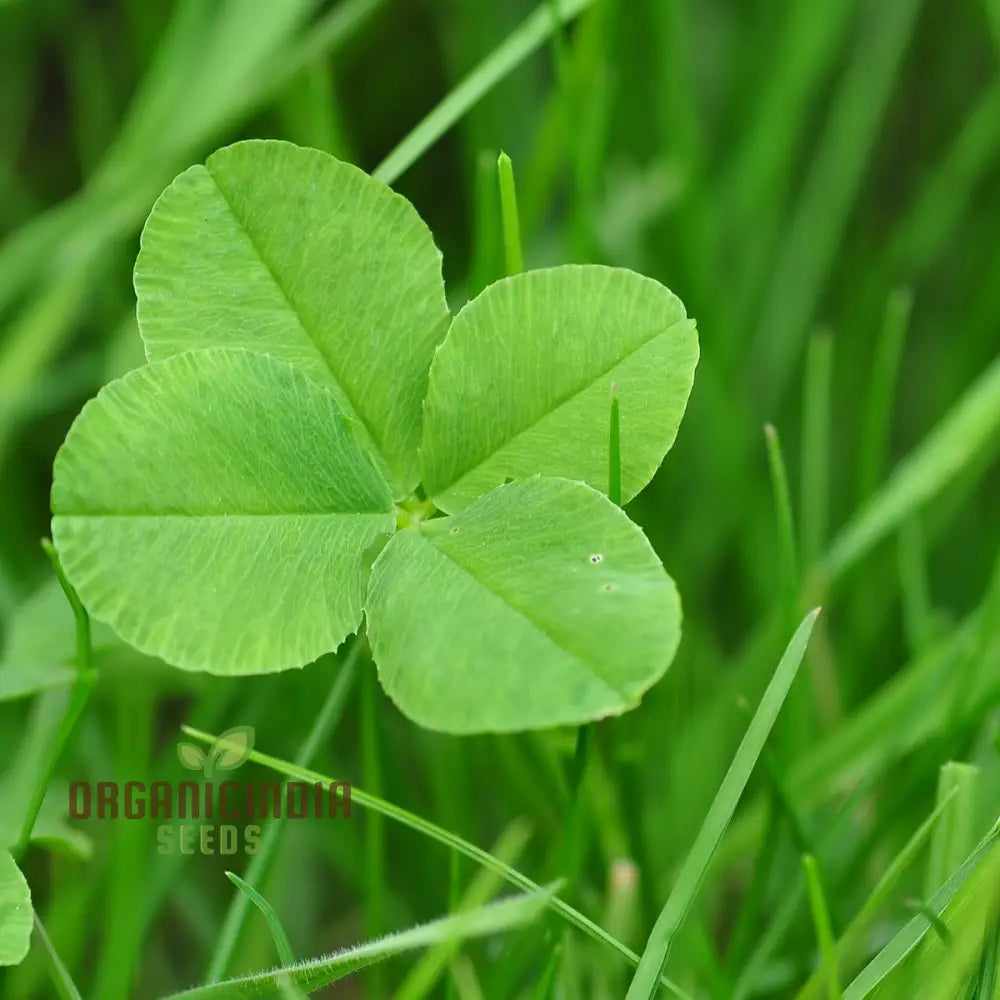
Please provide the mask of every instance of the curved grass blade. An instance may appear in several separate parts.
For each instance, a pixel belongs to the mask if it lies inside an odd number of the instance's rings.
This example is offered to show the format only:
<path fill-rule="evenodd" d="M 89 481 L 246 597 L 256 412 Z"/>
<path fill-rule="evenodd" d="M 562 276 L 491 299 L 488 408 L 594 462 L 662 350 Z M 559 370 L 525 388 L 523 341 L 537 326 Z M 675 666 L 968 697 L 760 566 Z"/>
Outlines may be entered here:
<path fill-rule="evenodd" d="M 408 169 L 449 129 L 495 85 L 543 44 L 556 27 L 549 3 L 544 2 L 488 56 L 445 97 L 396 147 L 373 172 L 373 176 L 390 185 Z M 594 0 L 562 0 L 558 5 L 562 22 L 570 21 L 591 4 Z"/>
<path fill-rule="evenodd" d="M 308 766 L 321 745 L 328 740 L 340 719 L 348 695 L 357 675 L 357 664 L 363 644 L 355 639 L 337 674 L 337 679 L 318 714 L 297 758 L 299 766 Z M 209 983 L 221 980 L 228 972 L 250 912 L 248 896 L 239 893 L 233 899 L 225 916 L 215 944 L 206 977 Z M 252 886 L 261 885 L 271 868 L 288 818 L 283 815 L 271 819 L 266 826 L 257 852 L 252 858 L 245 872 L 245 881 Z"/>
<path fill-rule="evenodd" d="M 858 514 L 845 526 L 834 540 L 822 564 L 828 579 L 839 577 L 903 522 L 909 515 L 942 490 L 981 451 L 995 446 L 1000 425 L 1000 357 L 998 357 L 969 389 L 928 436 L 894 471 L 886 484 Z"/>
<path fill-rule="evenodd" d="M 226 876 L 250 902 L 254 904 L 263 916 L 271 934 L 279 959 L 284 966 L 293 966 L 296 961 L 289 939 L 274 908 L 260 892 L 230 871 L 225 871 Z M 283 1000 L 302 1000 L 306 995 L 288 975 L 276 975 L 275 982 Z"/>
<path fill-rule="evenodd" d="M 866 966 L 845 991 L 843 1000 L 863 1000 L 892 975 L 917 948 L 934 925 L 933 920 L 921 914 L 910 920 L 878 955 Z M 995 826 L 977 848 L 936 894 L 930 903 L 931 914 L 940 918 L 947 909 L 972 882 L 978 872 L 993 880 L 995 889 L 1000 871 L 1000 845 L 997 840 L 1000 827 Z"/>
<path fill-rule="evenodd" d="M 498 874 L 511 884 L 529 893 L 543 892 L 540 885 L 491 854 L 435 824 L 393 804 L 375 797 L 352 785 L 351 790 L 351 804 L 377 812 L 467 857 L 476 863 Z M 639 962 L 639 956 L 587 917 L 552 893 L 543 896 L 545 904 L 569 923 L 596 941 L 611 948 L 634 966 Z M 254 750 L 249 759 L 287 777 L 309 783 L 330 783 L 334 780 L 317 772 Z M 185 725 L 180 728 L 188 737 L 210 744 L 217 738 L 211 734 Z M 663 977 L 660 983 L 682 1000 L 693 1000 L 682 988 Z"/>
<path fill-rule="evenodd" d="M 368 966 L 396 955 L 458 939 L 486 936 L 517 928 L 535 919 L 545 907 L 546 891 L 540 891 L 450 916 L 319 958 L 174 994 L 164 1000 L 282 1000 L 281 981 L 286 978 L 307 994 L 322 988 Z"/>
<path fill-rule="evenodd" d="M 695 900 L 720 842 L 727 828 L 799 668 L 820 609 L 816 608 L 808 614 L 792 637 L 730 766 L 666 903 L 651 933 L 638 968 L 627 993 L 625 1000 L 653 1000 L 659 990 L 659 982 L 674 940 Z"/>

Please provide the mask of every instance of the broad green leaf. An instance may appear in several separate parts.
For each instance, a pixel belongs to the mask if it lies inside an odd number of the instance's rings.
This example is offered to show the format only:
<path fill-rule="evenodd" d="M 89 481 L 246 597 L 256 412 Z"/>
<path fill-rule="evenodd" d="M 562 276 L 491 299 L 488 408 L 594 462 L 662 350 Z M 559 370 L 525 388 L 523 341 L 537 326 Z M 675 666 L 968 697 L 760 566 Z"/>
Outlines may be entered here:
<path fill-rule="evenodd" d="M 27 882 L 11 855 L 5 850 L 0 850 L 0 966 L 18 965 L 28 954 L 33 921 L 30 892 Z"/>
<path fill-rule="evenodd" d="M 146 224 L 135 269 L 139 325 L 151 361 L 184 351 L 215 346 L 241 347 L 273 355 L 296 366 L 330 390 L 400 497 L 408 494 L 417 483 L 421 410 L 432 354 L 445 333 L 449 319 L 441 273 L 441 256 L 425 224 L 409 202 L 360 170 L 319 151 L 276 141 L 248 141 L 224 148 L 180 175 L 158 200 Z"/>
<path fill-rule="evenodd" d="M 545 906 L 549 893 L 541 892 L 519 896 L 473 910 L 449 916 L 330 955 L 289 966 L 173 994 L 167 1000 L 282 1000 L 282 983 L 290 980 L 302 990 L 312 993 L 361 969 L 396 955 L 450 941 L 492 935 L 517 928 L 537 918 Z"/>
<path fill-rule="evenodd" d="M 606 497 L 580 482 L 535 477 L 494 490 L 457 516 L 428 520 L 393 537 L 374 563 L 366 606 L 369 636 L 383 686 L 404 713 L 425 727 L 455 733 L 522 730 L 583 722 L 629 710 L 668 667 L 680 638 L 681 609 L 677 590 L 639 528 Z"/>
<path fill-rule="evenodd" d="M 608 267 L 570 265 L 512 276 L 489 287 L 458 314 L 431 365 L 420 460 L 424 486 L 439 508 L 454 513 L 505 480 L 540 474 L 583 480 L 604 492 L 608 481 L 608 401 L 612 383 L 618 384 L 621 419 L 623 501 L 627 502 L 649 482 L 673 442 L 691 390 L 698 354 L 697 334 L 680 301 L 658 282 L 630 271 Z"/>
<path fill-rule="evenodd" d="M 361 555 L 375 539 L 394 528 L 389 490 L 339 411 L 333 397 L 297 369 L 273 358 L 236 349 L 194 351 L 136 370 L 105 387 L 79 414 L 56 458 L 52 496 L 54 541 L 66 574 L 93 616 L 108 622 L 129 644 L 183 668 L 230 675 L 266 672 L 304 665 L 335 647 L 360 624 L 365 581 Z"/>

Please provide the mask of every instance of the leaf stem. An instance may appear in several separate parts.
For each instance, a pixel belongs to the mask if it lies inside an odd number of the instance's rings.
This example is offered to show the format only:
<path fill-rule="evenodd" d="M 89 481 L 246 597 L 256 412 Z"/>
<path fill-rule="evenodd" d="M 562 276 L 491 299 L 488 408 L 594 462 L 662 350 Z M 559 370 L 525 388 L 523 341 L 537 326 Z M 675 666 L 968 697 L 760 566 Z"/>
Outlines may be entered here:
<path fill-rule="evenodd" d="M 12 852 L 16 860 L 21 858 L 28 848 L 34 826 L 59 759 L 90 697 L 97 676 L 92 666 L 93 658 L 89 617 L 63 570 L 51 540 L 43 539 L 42 546 L 52 565 L 57 579 L 73 611 L 76 621 L 76 655 L 77 675 L 55 737 L 49 745 L 24 816 L 16 845 Z"/>

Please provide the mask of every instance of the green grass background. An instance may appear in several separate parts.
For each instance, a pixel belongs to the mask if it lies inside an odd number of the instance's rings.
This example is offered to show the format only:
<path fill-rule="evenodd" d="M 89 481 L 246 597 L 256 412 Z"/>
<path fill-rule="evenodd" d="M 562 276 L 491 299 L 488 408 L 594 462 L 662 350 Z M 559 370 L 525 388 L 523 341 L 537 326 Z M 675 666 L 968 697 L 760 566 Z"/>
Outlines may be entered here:
<path fill-rule="evenodd" d="M 994 746 L 1000 697 L 1000 5 L 996 0 L 596 0 L 469 107 L 410 164 L 385 158 L 444 96 L 456 93 L 534 9 L 529 2 L 473 0 L 176 0 L 4 0 L 0 13 L 0 629 L 8 632 L 21 604 L 50 574 L 38 541 L 47 531 L 51 460 L 76 411 L 107 380 L 142 362 L 130 276 L 141 225 L 157 194 L 178 171 L 239 137 L 283 137 L 383 171 L 428 221 L 442 250 L 453 307 L 504 273 L 495 157 L 502 148 L 513 158 L 527 267 L 590 260 L 633 267 L 668 284 L 698 319 L 703 355 L 680 438 L 650 487 L 629 506 L 682 590 L 685 636 L 672 669 L 633 714 L 597 726 L 582 793 L 581 871 L 567 898 L 639 952 L 796 622 L 816 603 L 825 607 L 804 666 L 666 971 L 696 997 L 793 997 L 817 966 L 818 944 L 801 858 L 811 854 L 835 938 L 840 936 L 947 787 L 960 785 L 947 816 L 878 906 L 840 972 L 844 984 L 933 894 L 1000 814 L 1000 771 Z M 86 996 L 152 998 L 201 980 L 234 889 L 222 873 L 245 859 L 161 859 L 149 824 L 88 824 L 89 861 L 62 846 L 32 849 L 24 865 L 51 938 Z M 573 732 L 455 740 L 415 729 L 383 697 L 364 658 L 313 764 L 488 847 L 501 838 L 514 866 L 541 882 L 560 874 Z M 359 811 L 350 822 L 289 824 L 263 888 L 302 958 L 443 913 L 477 872 L 430 841 Z M 339 669 L 330 659 L 301 672 L 232 682 L 125 668 L 105 677 L 59 768 L 59 779 L 179 777 L 178 724 L 254 725 L 261 750 L 294 760 Z M 623 997 L 628 967 L 607 950 L 549 921 L 463 952 L 438 979 L 403 996 L 532 997 L 557 948 L 556 996 Z M 53 724 L 48 697 L 0 705 L 0 743 L 8 796 Z M 330 991 L 333 996 L 382 998 L 401 986 L 413 963 L 398 959 Z M 4 1000 L 52 996 L 38 953 L 0 979 Z M 275 959 L 264 921 L 251 917 L 233 971 L 269 966 Z M 789 506 L 774 499 L 765 424 L 774 426 L 787 472 Z"/>

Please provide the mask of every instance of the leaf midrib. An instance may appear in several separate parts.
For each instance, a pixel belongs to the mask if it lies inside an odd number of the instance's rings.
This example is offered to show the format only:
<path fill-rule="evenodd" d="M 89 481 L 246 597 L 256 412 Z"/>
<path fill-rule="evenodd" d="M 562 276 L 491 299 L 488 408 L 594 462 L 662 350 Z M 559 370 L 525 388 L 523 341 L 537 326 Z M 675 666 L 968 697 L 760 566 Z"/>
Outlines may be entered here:
<path fill-rule="evenodd" d="M 574 660 L 588 673 L 604 685 L 622 700 L 623 706 L 627 707 L 633 703 L 625 691 L 621 689 L 610 679 L 599 672 L 595 667 L 585 660 L 574 650 L 568 648 L 527 612 L 511 603 L 506 596 L 478 576 L 475 572 L 452 555 L 436 545 L 420 531 L 416 529 L 421 540 L 468 576 L 477 584 L 500 601 L 513 612 L 531 625 L 555 646 Z"/>
<path fill-rule="evenodd" d="M 657 330 L 595 375 L 588 377 L 588 381 L 573 388 L 556 401 L 550 409 L 538 416 L 532 417 L 528 423 L 517 429 L 491 450 L 476 458 L 471 465 L 461 471 L 446 485 L 436 488 L 435 492 L 439 495 L 456 489 L 468 477 L 481 469 L 486 462 L 497 455 L 513 442 L 536 427 L 545 419 L 555 414 L 562 408 L 592 387 L 595 382 L 609 374 L 659 337 L 664 336 L 677 327 L 688 324 L 691 328 L 695 328 L 695 320 L 687 315 L 665 327 Z"/>
<path fill-rule="evenodd" d="M 219 180 L 212 171 L 209 159 L 205 166 L 206 170 L 235 224 L 242 233 L 294 317 L 298 326 L 332 377 L 341 393 L 349 411 L 345 415 L 361 429 L 365 438 L 387 469 L 393 469 L 378 438 L 363 416 L 347 389 L 344 380 L 333 364 L 333 360 L 324 349 L 321 338 L 307 326 L 290 293 L 255 239 L 251 229 L 239 215 Z"/>

